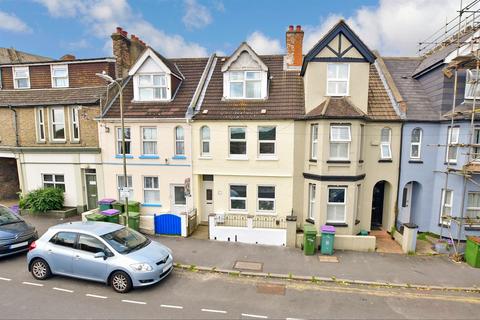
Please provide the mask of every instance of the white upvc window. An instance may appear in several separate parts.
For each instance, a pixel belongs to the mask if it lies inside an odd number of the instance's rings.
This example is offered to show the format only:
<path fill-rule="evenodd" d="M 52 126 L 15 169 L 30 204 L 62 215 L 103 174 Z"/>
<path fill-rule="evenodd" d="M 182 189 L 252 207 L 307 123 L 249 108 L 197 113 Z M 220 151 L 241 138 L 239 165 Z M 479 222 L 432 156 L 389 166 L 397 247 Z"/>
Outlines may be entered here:
<path fill-rule="evenodd" d="M 30 88 L 30 83 L 29 68 L 28 66 L 26 67 L 13 67 L 13 72 L 14 88 L 17 89 L 26 89 Z"/>
<path fill-rule="evenodd" d="M 341 63 L 329 63 L 327 66 L 327 96 L 347 96 L 349 93 L 349 64 Z"/>
<path fill-rule="evenodd" d="M 131 152 L 131 131 L 130 127 L 124 127 L 125 141 L 125 154 L 130 156 Z M 117 147 L 116 152 L 117 150 L 117 155 L 121 155 L 123 154 L 123 150 L 122 145 L 123 145 L 122 140 L 122 131 L 121 127 L 117 127 L 117 133 L 116 137 L 117 141 Z"/>
<path fill-rule="evenodd" d="M 410 149 L 410 159 L 420 159 L 421 157 L 421 148 L 423 132 L 421 128 L 416 128 L 411 131 Z"/>
<path fill-rule="evenodd" d="M 230 188 L 229 192 L 230 198 L 230 210 L 235 211 L 245 211 L 247 208 L 247 186 L 245 185 L 230 185 L 229 188 Z"/>
<path fill-rule="evenodd" d="M 144 203 L 147 204 L 159 204 L 160 202 L 160 197 L 159 178 L 155 176 L 145 176 L 144 179 L 144 185 L 143 183 L 144 191 Z"/>
<path fill-rule="evenodd" d="M 472 152 L 472 155 L 471 156 L 474 161 L 479 162 L 480 160 L 480 127 L 476 127 L 474 128 L 474 132 L 473 143 L 474 145 L 471 152 Z"/>
<path fill-rule="evenodd" d="M 229 127 L 229 153 L 230 157 L 245 158 L 247 153 L 246 127 Z"/>
<path fill-rule="evenodd" d="M 465 93 L 464 97 L 466 98 L 464 99 L 470 99 L 479 98 L 480 96 L 480 84 L 476 82 L 478 81 L 478 77 L 477 70 L 473 69 L 475 70 L 467 70 L 466 73 Z"/>
<path fill-rule="evenodd" d="M 392 158 L 391 149 L 391 129 L 389 128 L 382 128 L 381 131 L 381 136 L 380 151 L 381 159 L 390 159 Z"/>
<path fill-rule="evenodd" d="M 309 196 L 308 211 L 308 218 L 312 220 L 314 220 L 315 209 L 316 195 L 316 184 L 312 183 L 309 183 L 308 196 Z"/>
<path fill-rule="evenodd" d="M 479 219 L 480 217 L 480 192 L 468 192 L 467 205 L 467 217 L 470 218 L 475 219 Z"/>
<path fill-rule="evenodd" d="M 185 186 L 181 185 L 175 185 L 174 187 L 173 185 L 174 197 L 173 202 L 174 206 L 178 206 L 183 207 L 186 205 Z"/>
<path fill-rule="evenodd" d="M 451 163 L 455 164 L 457 161 L 458 152 L 459 134 L 460 128 L 458 127 L 449 127 L 447 133 L 447 144 L 446 161 L 447 163 Z"/>
<path fill-rule="evenodd" d="M 125 182 L 124 175 L 117 175 L 117 181 L 118 199 L 121 200 L 125 200 L 125 198 L 121 196 L 121 190 L 125 187 L 128 189 L 128 198 L 129 200 L 133 199 L 134 195 L 133 188 L 132 177 L 131 175 L 127 175 L 127 185 L 125 186 Z"/>
<path fill-rule="evenodd" d="M 347 187 L 328 187 L 327 212 L 327 222 L 332 223 L 345 223 L 346 219 L 346 197 Z"/>
<path fill-rule="evenodd" d="M 206 157 L 210 156 L 210 141 L 211 137 L 210 134 L 210 130 L 208 126 L 202 126 L 200 130 L 201 142 L 200 149 L 201 147 L 201 156 L 205 156 Z"/>
<path fill-rule="evenodd" d="M 271 212 L 269 213 L 275 212 L 275 194 L 276 196 L 275 190 L 275 186 L 261 185 L 260 184 L 257 188 L 257 210 L 260 212 Z"/>
<path fill-rule="evenodd" d="M 43 107 L 40 107 L 36 108 L 37 137 L 37 141 L 41 142 L 45 142 L 46 141 L 45 130 L 45 112 Z"/>
<path fill-rule="evenodd" d="M 42 174 L 42 183 L 44 188 L 57 188 L 63 190 L 65 193 L 65 179 L 63 174 Z"/>
<path fill-rule="evenodd" d="M 452 216 L 453 196 L 453 190 L 451 190 L 447 189 L 445 192 L 445 189 L 442 189 L 441 207 L 440 222 L 441 223 L 449 224 L 447 223 L 449 222 L 444 222 L 442 218 L 442 217 L 447 216 Z"/>
<path fill-rule="evenodd" d="M 77 142 L 80 141 L 80 131 L 79 112 L 79 108 L 77 107 L 72 107 L 70 108 L 71 128 L 71 134 L 70 132 L 71 137 L 71 141 Z"/>
<path fill-rule="evenodd" d="M 167 78 L 165 74 L 139 74 L 138 77 L 138 96 L 140 101 L 146 101 L 167 100 Z"/>
<path fill-rule="evenodd" d="M 318 154 L 318 124 L 312 124 L 311 126 L 310 141 L 311 139 L 310 154 L 311 152 L 310 157 L 313 160 L 317 160 Z"/>
<path fill-rule="evenodd" d="M 157 128 L 155 127 L 143 127 L 142 130 L 142 154 L 145 155 L 157 155 Z"/>
<path fill-rule="evenodd" d="M 262 71 L 229 71 L 229 82 L 228 86 L 229 90 L 229 98 L 238 99 L 258 99 L 262 98 Z"/>
<path fill-rule="evenodd" d="M 349 152 L 351 140 L 351 127 L 348 125 L 332 125 L 330 128 L 330 160 L 349 160 Z"/>
<path fill-rule="evenodd" d="M 364 158 L 365 150 L 364 152 L 365 146 L 365 126 L 364 124 L 360 124 L 360 129 L 359 148 L 359 161 L 362 162 L 363 162 Z"/>
<path fill-rule="evenodd" d="M 50 123 L 51 135 L 52 141 L 65 141 L 66 138 L 65 133 L 65 111 L 64 107 L 54 107 L 50 108 Z"/>
<path fill-rule="evenodd" d="M 69 86 L 69 84 L 68 65 L 52 65 L 51 68 L 51 74 L 52 88 L 64 88 Z"/>
<path fill-rule="evenodd" d="M 276 152 L 276 126 L 259 126 L 258 129 L 258 151 L 259 157 L 275 156 Z"/>
<path fill-rule="evenodd" d="M 178 125 L 175 129 L 175 156 L 184 156 L 185 154 L 185 140 L 184 131 L 183 127 L 179 126 Z"/>

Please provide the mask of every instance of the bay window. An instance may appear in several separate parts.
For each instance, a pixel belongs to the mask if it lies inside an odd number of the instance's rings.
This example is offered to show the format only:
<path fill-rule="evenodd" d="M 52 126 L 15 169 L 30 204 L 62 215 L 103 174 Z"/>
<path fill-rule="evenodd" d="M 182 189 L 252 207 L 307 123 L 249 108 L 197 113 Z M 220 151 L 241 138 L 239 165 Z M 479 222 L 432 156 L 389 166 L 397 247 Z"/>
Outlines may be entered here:
<path fill-rule="evenodd" d="M 410 158 L 413 159 L 420 159 L 421 157 L 421 150 L 422 136 L 423 134 L 422 129 L 418 128 L 414 128 L 411 133 L 410 154 Z"/>
<path fill-rule="evenodd" d="M 453 164 L 457 162 L 458 151 L 459 135 L 459 127 L 449 127 L 447 133 L 447 143 L 446 162 L 449 163 L 453 163 Z"/>
<path fill-rule="evenodd" d="M 479 162 L 480 160 L 480 127 L 475 127 L 474 130 L 473 143 L 474 145 L 472 149 L 472 154 L 471 156 L 474 161 Z"/>
<path fill-rule="evenodd" d="M 229 98 L 234 98 L 239 99 L 243 98 L 252 99 L 258 99 L 262 98 L 262 72 L 258 71 L 229 71 Z"/>
<path fill-rule="evenodd" d="M 247 190 L 247 186 L 245 185 L 230 185 L 230 210 L 237 210 L 242 211 L 246 210 Z"/>
<path fill-rule="evenodd" d="M 14 88 L 15 89 L 26 89 L 30 88 L 30 86 L 29 67 L 13 67 Z"/>
<path fill-rule="evenodd" d="M 51 136 L 53 141 L 64 141 L 65 139 L 65 117 L 64 108 L 62 107 L 53 107 L 55 108 L 50 108 L 50 114 L 51 132 Z"/>
<path fill-rule="evenodd" d="M 78 142 L 80 140 L 79 125 L 79 115 L 78 108 L 76 107 L 72 107 L 70 108 L 71 126 L 71 140 L 74 141 Z"/>
<path fill-rule="evenodd" d="M 345 223 L 346 219 L 346 187 L 328 187 L 327 214 L 327 222 L 334 223 Z"/>
<path fill-rule="evenodd" d="M 312 220 L 314 220 L 315 207 L 316 195 L 316 184 L 310 183 L 309 182 L 309 187 L 308 194 L 309 198 L 308 209 L 308 218 Z"/>
<path fill-rule="evenodd" d="M 258 211 L 265 212 L 274 212 L 275 210 L 275 186 L 258 186 L 257 189 L 257 201 Z"/>
<path fill-rule="evenodd" d="M 331 63 L 327 65 L 327 96 L 347 96 L 349 89 L 349 64 L 337 63 Z"/>
<path fill-rule="evenodd" d="M 350 126 L 346 125 L 332 125 L 330 128 L 330 160 L 349 160 L 349 153 L 351 138 L 351 130 Z"/>
<path fill-rule="evenodd" d="M 37 117 L 36 115 L 37 131 L 37 141 L 42 142 L 44 142 L 46 138 L 45 135 L 45 118 L 44 109 L 41 107 L 40 107 L 36 109 Z"/>
<path fill-rule="evenodd" d="M 52 88 L 62 88 L 67 87 L 69 86 L 68 69 L 68 65 L 52 65 L 51 68 L 52 84 Z"/>
<path fill-rule="evenodd" d="M 382 128 L 381 131 L 381 138 L 380 149 L 381 159 L 390 159 L 392 158 L 391 151 L 391 129 L 389 128 Z"/>
<path fill-rule="evenodd" d="M 142 74 L 138 76 L 138 97 L 140 101 L 168 100 L 167 93 L 167 79 L 165 74 Z"/>
<path fill-rule="evenodd" d="M 276 151 L 276 126 L 266 126 L 264 127 L 258 127 L 258 150 L 259 156 L 274 156 Z"/>
<path fill-rule="evenodd" d="M 316 160 L 317 159 L 318 147 L 318 124 L 312 124 L 311 127 L 311 132 L 310 136 L 311 142 L 311 153 L 310 157 L 312 160 Z"/>

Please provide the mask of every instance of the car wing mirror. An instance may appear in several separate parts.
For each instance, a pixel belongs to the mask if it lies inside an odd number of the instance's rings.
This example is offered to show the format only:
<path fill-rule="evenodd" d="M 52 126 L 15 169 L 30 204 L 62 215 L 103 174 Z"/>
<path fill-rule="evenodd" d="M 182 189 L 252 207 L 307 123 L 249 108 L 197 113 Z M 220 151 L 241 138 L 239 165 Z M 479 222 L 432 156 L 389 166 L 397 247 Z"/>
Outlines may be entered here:
<path fill-rule="evenodd" d="M 102 258 L 106 259 L 107 257 L 104 252 L 97 252 L 96 254 L 95 252 L 94 258 Z"/>

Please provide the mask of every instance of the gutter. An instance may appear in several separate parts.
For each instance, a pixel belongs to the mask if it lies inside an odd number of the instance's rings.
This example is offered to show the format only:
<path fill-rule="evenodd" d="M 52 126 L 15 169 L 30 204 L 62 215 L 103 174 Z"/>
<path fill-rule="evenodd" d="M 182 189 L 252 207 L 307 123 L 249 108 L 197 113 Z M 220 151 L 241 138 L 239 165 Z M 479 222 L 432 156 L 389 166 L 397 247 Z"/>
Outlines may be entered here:
<path fill-rule="evenodd" d="M 18 117 L 17 114 L 16 110 L 10 105 L 7 107 L 13 112 L 14 120 L 13 122 L 15 134 L 15 146 L 18 147 L 19 145 L 19 138 L 17 122 Z"/>

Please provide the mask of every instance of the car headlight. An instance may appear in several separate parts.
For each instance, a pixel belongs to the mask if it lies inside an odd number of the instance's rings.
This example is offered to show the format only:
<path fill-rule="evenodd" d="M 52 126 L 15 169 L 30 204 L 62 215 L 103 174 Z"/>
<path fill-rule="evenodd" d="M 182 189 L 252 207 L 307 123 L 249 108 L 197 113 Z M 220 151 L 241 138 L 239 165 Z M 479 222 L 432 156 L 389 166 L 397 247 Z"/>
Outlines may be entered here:
<path fill-rule="evenodd" d="M 141 272 L 145 272 L 152 271 L 153 269 L 149 264 L 145 263 L 139 263 L 130 265 L 135 271 Z"/>

